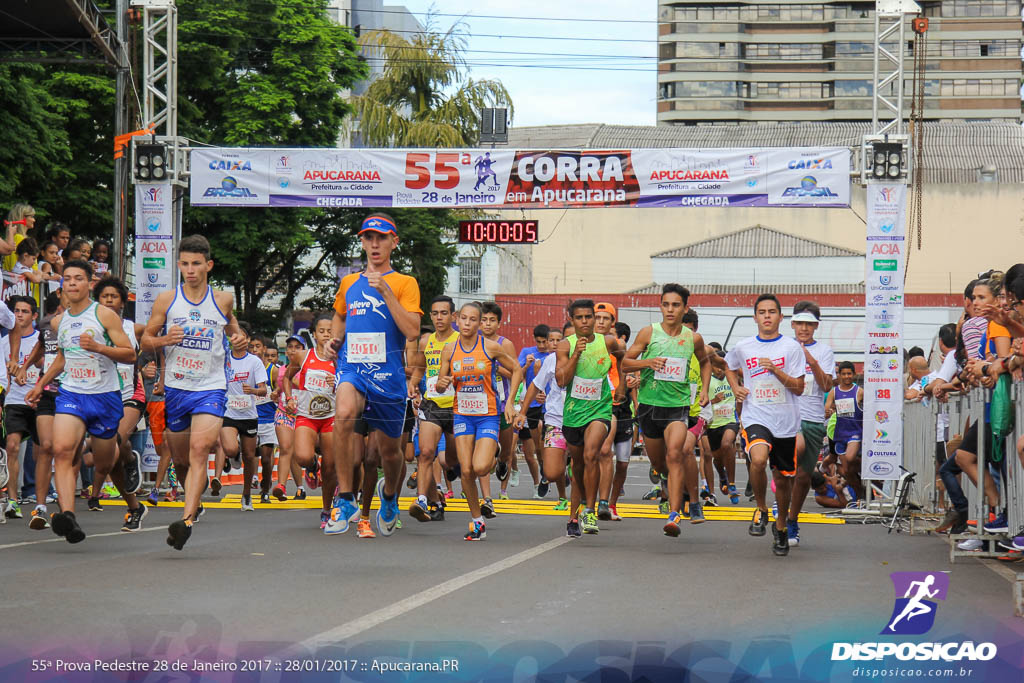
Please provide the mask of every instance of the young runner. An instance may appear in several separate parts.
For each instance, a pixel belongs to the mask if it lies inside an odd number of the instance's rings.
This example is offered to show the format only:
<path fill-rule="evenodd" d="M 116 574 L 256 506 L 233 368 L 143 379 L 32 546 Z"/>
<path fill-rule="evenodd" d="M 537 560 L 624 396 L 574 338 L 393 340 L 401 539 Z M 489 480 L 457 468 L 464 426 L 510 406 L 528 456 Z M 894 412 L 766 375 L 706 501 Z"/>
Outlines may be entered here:
<path fill-rule="evenodd" d="M 727 353 L 727 377 L 735 396 L 743 401 L 741 421 L 746 449 L 751 461 L 750 476 L 757 505 L 748 532 L 755 537 L 766 534 L 769 513 L 766 501 L 767 481 L 766 468 L 770 463 L 775 484 L 779 514 L 773 526 L 773 553 L 778 556 L 787 555 L 789 550 L 786 523 L 797 466 L 796 437 L 800 427 L 800 412 L 797 398 L 803 393 L 806 361 L 803 349 L 794 339 L 782 336 L 778 331 L 782 319 L 781 306 L 773 294 L 761 294 L 755 302 L 754 317 L 758 327 L 758 335 L 742 340 Z M 742 372 L 743 386 L 739 380 L 738 369 Z"/>
<path fill-rule="evenodd" d="M 118 425 L 123 413 L 117 363 L 134 363 L 136 354 L 116 313 L 89 300 L 92 267 L 84 261 L 70 261 L 65 265 L 63 288 L 68 308 L 57 323 L 58 347 L 56 359 L 27 395 L 26 403 L 36 407 L 44 390 L 59 374 L 64 373 L 56 402 L 54 429 L 55 480 L 60 511 L 51 515 L 51 527 L 56 534 L 71 543 L 78 543 L 86 538 L 74 514 L 75 499 L 76 457 L 86 432 L 92 436 L 91 446 L 94 457 L 112 463 L 116 458 Z M 124 486 L 123 469 L 115 466 L 112 473 L 115 485 Z M 131 512 L 141 519 L 145 512 L 137 512 L 142 506 L 136 502 Z"/>
<path fill-rule="evenodd" d="M 598 495 L 597 518 L 601 521 L 609 521 L 614 518 L 609 503 L 616 464 L 615 444 L 623 442 L 632 436 L 631 406 L 626 390 L 618 391 L 619 386 L 623 379 L 623 374 L 613 356 L 608 372 L 608 377 L 612 387 L 614 399 L 610 432 L 603 442 L 598 456 L 600 476 Z M 598 302 L 595 306 L 595 335 L 614 335 L 618 338 L 615 327 L 617 311 L 612 303 Z M 619 430 L 619 416 L 623 417 L 623 429 Z"/>
<path fill-rule="evenodd" d="M 472 517 L 465 540 L 478 541 L 486 538 L 486 529 L 476 489 L 476 478 L 490 475 L 497 454 L 499 425 L 499 403 L 496 390 L 498 363 L 511 372 L 511 393 L 517 392 L 522 380 L 522 370 L 513 356 L 505 351 L 500 344 L 485 339 L 479 333 L 482 308 L 477 302 L 464 304 L 459 311 L 459 338 L 445 345 L 436 389 L 443 394 L 451 385 L 455 392 L 454 419 L 454 432 L 461 470 L 463 488 Z M 504 409 L 506 421 L 512 425 L 515 417 L 513 405 L 507 404 Z"/>
<path fill-rule="evenodd" d="M 253 511 L 251 491 L 257 470 L 257 459 L 256 454 L 258 431 L 258 417 L 255 401 L 255 397 L 268 395 L 266 371 L 262 359 L 248 352 L 251 328 L 246 322 L 238 322 L 243 338 L 232 350 L 228 357 L 228 379 L 225 412 L 220 432 L 223 457 L 235 459 L 241 454 L 243 465 L 243 487 L 241 503 L 241 511 Z M 270 478 L 264 478 L 261 489 L 261 504 L 269 504 Z"/>
<path fill-rule="evenodd" d="M 498 367 L 499 382 L 497 388 L 499 400 L 499 453 L 495 473 L 501 485 L 505 485 L 512 475 L 512 465 L 515 449 L 515 432 L 510 424 L 504 419 L 504 409 L 510 403 L 514 404 L 514 394 L 510 394 L 510 383 L 511 373 L 504 367 Z M 515 347 L 511 341 L 499 334 L 503 312 L 500 306 L 494 301 L 481 302 L 482 314 L 480 332 L 486 340 L 497 343 L 509 354 L 516 358 Z M 484 499 L 482 510 L 484 517 L 493 519 L 496 515 L 491 497 L 490 480 L 489 475 L 480 478 L 481 493 Z"/>
<path fill-rule="evenodd" d="M 617 512 L 616 504 L 624 488 L 635 439 L 635 413 L 638 405 L 637 392 L 640 382 L 640 373 L 625 373 L 626 388 L 623 402 L 613 405 L 613 414 L 615 429 L 612 445 L 615 461 L 614 477 L 612 481 L 609 501 L 610 519 L 614 521 L 622 521 L 621 517 Z M 616 322 L 614 327 L 617 338 L 628 348 L 631 331 L 630 327 L 624 323 Z"/>
<path fill-rule="evenodd" d="M 330 519 L 324 530 L 328 535 L 347 532 L 350 519 L 358 514 L 354 493 L 352 439 L 354 421 L 362 415 L 371 430 L 377 430 L 384 476 L 377 484 L 381 507 L 375 518 L 378 530 L 384 536 L 392 535 L 399 519 L 398 496 L 404 459 L 399 446 L 404 428 L 408 391 L 404 363 L 404 351 L 408 337 L 417 335 L 420 327 L 419 288 L 415 278 L 395 272 L 391 266 L 391 255 L 398 243 L 397 224 L 387 214 L 372 214 L 364 220 L 359 235 L 367 260 L 367 270 L 343 277 L 335 299 L 332 326 L 332 350 L 339 353 L 335 429 L 335 459 L 340 495 L 334 502 Z"/>
<path fill-rule="evenodd" d="M 544 406 L 543 400 L 535 400 L 531 402 L 523 402 L 522 407 L 526 414 L 527 420 L 525 427 L 514 431 L 522 448 L 524 458 L 532 478 L 534 489 L 534 498 L 540 498 L 538 490 L 543 480 L 538 466 L 537 459 L 542 443 L 543 432 Z M 522 348 L 517 359 L 524 372 L 524 387 L 529 387 L 540 368 L 542 363 L 551 353 L 551 329 L 545 324 L 538 324 L 533 331 L 535 346 Z M 514 467 L 512 476 L 509 481 L 503 482 L 501 498 L 508 499 L 506 491 L 508 485 L 518 486 L 519 481 L 517 467 Z M 515 466 L 518 460 L 513 446 L 512 462 Z"/>
<path fill-rule="evenodd" d="M 19 453 L 23 437 L 30 437 L 36 450 L 40 448 L 36 425 L 36 410 L 26 402 L 26 397 L 40 375 L 36 366 L 27 367 L 27 375 L 19 378 L 18 371 L 32 352 L 39 337 L 34 325 L 38 312 L 35 300 L 27 295 L 14 295 L 7 301 L 14 314 L 15 324 L 9 335 L 0 338 L 0 354 L 5 365 L 3 379 L 7 389 L 4 396 L 3 424 L 6 438 L 7 465 L 11 484 L 8 488 L 8 499 L 2 511 L 4 518 L 20 519 L 24 516 L 19 505 L 18 483 L 21 466 Z M 12 349 L 11 339 L 17 339 L 16 348 Z"/>
<path fill-rule="evenodd" d="M 800 543 L 800 531 L 798 520 L 804 502 L 811 488 L 811 475 L 815 469 L 826 433 L 825 420 L 825 398 L 831 390 L 835 373 L 834 351 L 826 343 L 813 339 L 820 322 L 820 309 L 816 303 L 809 301 L 801 301 L 795 304 L 791 324 L 797 341 L 802 345 L 806 362 L 804 373 L 804 391 L 798 398 L 801 416 L 801 430 L 797 437 L 797 448 L 799 468 L 794 482 L 787 532 L 789 545 L 797 547 Z"/>
<path fill-rule="evenodd" d="M 233 295 L 213 289 L 208 283 L 208 275 L 214 266 L 208 241 L 198 234 L 183 238 L 178 247 L 177 264 L 182 280 L 177 288 L 158 295 L 141 343 L 143 350 L 165 349 L 165 408 L 169 442 L 178 477 L 185 490 L 185 503 L 181 519 L 169 525 L 167 543 L 178 550 L 182 550 L 192 533 L 192 526 L 200 514 L 202 494 L 206 488 L 209 456 L 218 440 L 226 403 L 228 346 L 237 347 L 246 342 L 233 313 Z"/>
<path fill-rule="evenodd" d="M 688 310 L 689 290 L 678 284 L 670 283 L 664 285 L 660 303 L 662 322 L 649 325 L 639 332 L 636 339 L 626 354 L 623 367 L 626 372 L 640 371 L 638 419 L 642 430 L 648 455 L 654 468 L 659 472 L 667 473 L 669 506 L 670 510 L 663 530 L 666 535 L 676 537 L 680 534 L 679 523 L 682 517 L 684 488 L 690 495 L 690 523 L 697 524 L 705 521 L 698 493 L 698 471 L 693 451 L 684 448 L 688 439 L 694 436 L 688 432 L 691 405 L 703 406 L 708 404 L 707 388 L 710 382 L 711 368 L 702 337 L 683 325 L 683 316 Z M 694 356 L 699 364 L 702 386 L 697 396 L 691 396 L 692 386 L 689 380 L 691 360 Z"/>
<path fill-rule="evenodd" d="M 826 400 L 825 411 L 827 416 L 836 413 L 836 421 L 831 449 L 839 458 L 840 471 L 846 481 L 851 485 L 858 496 L 862 497 L 865 493 L 860 475 L 860 448 L 863 431 L 863 389 L 854 383 L 855 367 L 850 361 L 843 361 L 838 366 L 838 386 L 833 387 Z"/>
<path fill-rule="evenodd" d="M 274 365 L 266 360 L 267 352 L 267 343 L 260 335 L 255 335 L 250 339 L 249 352 L 255 356 L 263 363 L 267 377 L 268 390 L 266 395 L 255 397 L 255 401 L 257 413 L 257 456 L 261 470 L 261 485 L 268 486 L 273 480 L 273 456 L 277 441 L 276 432 L 274 427 L 275 405 L 270 395 L 273 390 L 273 384 L 271 380 L 271 373 Z M 278 491 L 274 488 L 273 496 L 280 501 L 286 500 L 285 491 Z"/>
<path fill-rule="evenodd" d="M 713 364 L 709 393 L 713 411 L 712 419 L 706 436 L 707 450 L 711 457 L 707 458 L 704 475 L 712 483 L 714 469 L 726 472 L 721 482 L 721 489 L 724 494 L 728 495 L 732 504 L 736 505 L 739 501 L 739 495 L 735 486 L 735 442 L 739 429 L 736 411 L 736 401 L 731 387 L 725 377 L 725 369 Z M 726 352 L 718 351 L 717 356 L 724 359 Z"/>
<path fill-rule="evenodd" d="M 286 341 L 286 349 L 285 354 L 288 365 L 273 365 L 270 378 L 272 391 L 271 398 L 275 405 L 275 416 L 274 425 L 278 443 L 279 455 L 277 475 L 278 479 L 274 494 L 279 498 L 286 493 L 286 485 L 289 471 L 296 482 L 295 500 L 306 500 L 307 494 L 303 485 L 304 481 L 301 468 L 293 458 L 294 452 L 294 443 L 295 411 L 286 403 L 282 387 L 284 374 L 289 364 L 297 357 L 299 364 L 306 353 L 305 341 L 298 336 L 292 335 Z M 332 452 L 326 455 L 333 461 Z"/>
<path fill-rule="evenodd" d="M 576 300 L 569 305 L 567 310 L 576 333 L 560 342 L 557 349 L 556 374 L 558 385 L 566 389 L 563 418 L 563 433 L 572 458 L 572 512 L 567 528 L 567 535 L 578 536 L 580 531 L 590 534 L 599 533 L 595 511 L 600 475 L 597 454 L 610 431 L 612 412 L 613 394 L 608 374 L 612 356 L 621 363 L 623 355 L 623 344 L 613 335 L 594 335 L 594 303 L 590 300 Z M 586 500 L 586 506 L 578 505 L 579 500 Z"/>

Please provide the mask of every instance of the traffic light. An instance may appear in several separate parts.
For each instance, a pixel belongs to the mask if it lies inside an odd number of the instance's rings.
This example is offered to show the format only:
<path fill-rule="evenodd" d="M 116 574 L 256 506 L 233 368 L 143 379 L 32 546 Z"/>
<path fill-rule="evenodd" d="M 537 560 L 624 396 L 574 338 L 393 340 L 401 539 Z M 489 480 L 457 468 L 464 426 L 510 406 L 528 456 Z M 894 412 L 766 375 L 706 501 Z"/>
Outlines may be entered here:
<path fill-rule="evenodd" d="M 168 179 L 167 156 L 167 147 L 162 144 L 136 144 L 134 150 L 134 163 L 133 168 L 136 181 L 141 182 L 162 181 Z"/>

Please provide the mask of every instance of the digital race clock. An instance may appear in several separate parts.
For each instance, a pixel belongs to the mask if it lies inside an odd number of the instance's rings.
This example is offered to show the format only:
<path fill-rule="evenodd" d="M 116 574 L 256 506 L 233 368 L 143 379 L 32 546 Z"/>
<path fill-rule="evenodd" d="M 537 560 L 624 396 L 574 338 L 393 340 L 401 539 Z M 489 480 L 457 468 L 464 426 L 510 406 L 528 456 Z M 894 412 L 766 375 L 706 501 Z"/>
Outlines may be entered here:
<path fill-rule="evenodd" d="M 536 244 L 538 240 L 538 221 L 532 220 L 497 221 L 492 220 L 464 220 L 459 222 L 459 243 L 489 244 Z"/>

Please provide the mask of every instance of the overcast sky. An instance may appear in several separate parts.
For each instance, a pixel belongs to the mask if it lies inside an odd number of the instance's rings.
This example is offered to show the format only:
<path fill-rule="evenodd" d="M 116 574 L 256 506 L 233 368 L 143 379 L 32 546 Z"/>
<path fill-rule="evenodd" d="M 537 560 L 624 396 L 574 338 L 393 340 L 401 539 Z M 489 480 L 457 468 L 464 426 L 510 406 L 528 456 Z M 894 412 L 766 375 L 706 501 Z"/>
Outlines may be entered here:
<path fill-rule="evenodd" d="M 464 15 L 470 35 L 468 57 L 474 78 L 497 78 L 504 83 L 514 100 L 516 126 L 596 122 L 600 123 L 654 125 L 656 102 L 656 3 L 651 1 L 593 0 L 586 2 L 562 2 L 523 0 L 515 3 L 493 0 L 396 0 L 394 4 L 404 4 L 422 23 L 432 3 L 439 13 Z M 593 22 L 487 18 L 481 15 L 526 17 L 615 20 L 608 22 Z M 442 15 L 435 20 L 446 30 L 458 17 Z M 587 69 L 537 68 L 573 65 Z M 596 40 L 554 40 L 542 38 L 584 38 Z M 640 42 L 611 42 L 607 39 L 632 39 Z M 514 54 L 498 54 L 472 51 L 506 51 Z M 541 38 L 518 38 L 509 36 L 537 36 Z M 622 23 L 627 19 L 641 22 Z M 558 55 L 536 53 L 564 53 Z"/>

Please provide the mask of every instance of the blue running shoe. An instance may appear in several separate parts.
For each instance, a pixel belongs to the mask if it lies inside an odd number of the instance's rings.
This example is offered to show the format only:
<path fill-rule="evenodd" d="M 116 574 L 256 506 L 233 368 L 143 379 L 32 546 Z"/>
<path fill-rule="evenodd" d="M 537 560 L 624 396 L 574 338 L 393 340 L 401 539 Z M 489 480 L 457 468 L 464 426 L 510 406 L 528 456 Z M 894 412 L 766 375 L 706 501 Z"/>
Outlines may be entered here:
<path fill-rule="evenodd" d="M 379 533 L 383 536 L 389 536 L 393 534 L 399 519 L 398 500 L 397 494 L 390 498 L 386 498 L 384 494 L 385 479 L 382 477 L 378 480 L 376 493 L 380 502 L 380 508 L 375 516 L 376 527 Z"/>
<path fill-rule="evenodd" d="M 739 500 L 739 495 L 734 484 L 730 484 L 728 487 L 728 493 L 730 500 L 730 502 L 734 505 L 738 504 Z"/>
<path fill-rule="evenodd" d="M 795 521 L 787 521 L 788 543 L 790 547 L 794 547 L 799 546 L 800 542 L 799 533 L 799 524 Z"/>
<path fill-rule="evenodd" d="M 354 502 L 339 498 L 335 498 L 330 514 L 324 529 L 325 535 L 332 535 L 345 533 L 349 528 L 351 517 L 359 515 L 359 509 Z"/>

